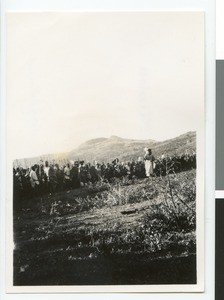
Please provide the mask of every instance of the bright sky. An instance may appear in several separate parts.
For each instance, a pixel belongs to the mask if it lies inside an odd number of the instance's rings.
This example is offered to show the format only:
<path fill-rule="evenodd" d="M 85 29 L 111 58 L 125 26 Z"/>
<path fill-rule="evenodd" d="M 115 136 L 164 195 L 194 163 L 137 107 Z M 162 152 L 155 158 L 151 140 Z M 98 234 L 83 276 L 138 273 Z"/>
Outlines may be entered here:
<path fill-rule="evenodd" d="M 126 138 L 164 140 L 192 130 L 196 130 L 201 126 L 203 118 L 204 88 L 204 22 L 202 13 L 156 13 L 130 12 L 128 13 L 9 13 L 7 25 L 7 99 L 8 139 L 13 158 L 24 158 L 43 154 L 69 151 L 89 139 L 114 135 Z"/>

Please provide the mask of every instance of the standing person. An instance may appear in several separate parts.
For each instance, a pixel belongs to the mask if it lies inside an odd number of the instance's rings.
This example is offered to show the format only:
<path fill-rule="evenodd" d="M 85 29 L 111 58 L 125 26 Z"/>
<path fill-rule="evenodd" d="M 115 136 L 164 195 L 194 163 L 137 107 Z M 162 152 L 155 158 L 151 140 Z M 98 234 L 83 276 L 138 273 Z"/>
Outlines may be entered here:
<path fill-rule="evenodd" d="M 57 186 L 57 181 L 56 172 L 53 165 L 50 165 L 49 172 L 49 185 L 50 193 L 53 194 L 54 194 Z"/>
<path fill-rule="evenodd" d="M 30 176 L 30 183 L 31 181 L 32 193 L 34 197 L 36 195 L 38 191 L 39 185 L 40 184 L 37 176 L 35 166 L 33 166 L 31 167 Z"/>
<path fill-rule="evenodd" d="M 48 161 L 45 161 L 44 173 L 45 183 L 45 189 L 48 193 L 49 191 L 49 171 L 50 167 L 49 166 Z"/>
<path fill-rule="evenodd" d="M 61 191 L 64 190 L 64 176 L 63 167 L 60 167 L 60 169 L 58 164 L 54 165 L 56 166 L 56 172 L 55 170 L 56 180 L 58 185 L 57 186 L 57 191 Z"/>
<path fill-rule="evenodd" d="M 84 161 L 81 161 L 80 164 L 79 174 L 80 182 L 80 186 L 82 187 L 86 185 L 87 185 L 88 180 L 87 176 L 88 178 L 87 174 L 88 172 L 86 165 Z"/>
<path fill-rule="evenodd" d="M 80 186 L 79 177 L 79 163 L 76 161 L 71 169 L 70 174 L 71 178 L 71 182 L 72 188 L 78 188 Z"/>
<path fill-rule="evenodd" d="M 39 165 L 37 169 L 37 176 L 40 183 L 39 188 L 40 195 L 42 195 L 44 192 L 45 175 L 44 170 L 44 166 L 42 160 L 41 160 Z"/>
<path fill-rule="evenodd" d="M 64 169 L 64 175 L 66 188 L 68 191 L 71 187 L 71 181 L 70 170 L 70 166 L 71 165 L 67 164 Z"/>
<path fill-rule="evenodd" d="M 155 158 L 152 154 L 152 150 L 150 149 L 146 149 L 146 152 L 144 156 L 145 165 L 145 169 L 146 177 L 148 177 L 153 176 L 154 164 Z"/>

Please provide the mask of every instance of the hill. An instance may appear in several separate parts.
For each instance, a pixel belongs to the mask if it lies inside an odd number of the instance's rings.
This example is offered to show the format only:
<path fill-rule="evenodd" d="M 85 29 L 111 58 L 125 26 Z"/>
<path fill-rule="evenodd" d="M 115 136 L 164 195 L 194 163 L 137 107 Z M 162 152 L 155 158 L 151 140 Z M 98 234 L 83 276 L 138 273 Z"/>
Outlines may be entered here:
<path fill-rule="evenodd" d="M 71 160 L 75 160 L 82 159 L 86 161 L 92 161 L 94 160 L 107 162 L 117 158 L 124 161 L 138 158 L 143 156 L 145 147 L 151 148 L 155 156 L 161 156 L 163 152 L 169 155 L 181 154 L 187 151 L 191 152 L 196 150 L 196 132 L 189 132 L 175 138 L 164 141 L 159 142 L 152 140 L 144 140 L 124 139 L 116 136 L 112 136 L 109 138 L 94 139 L 86 142 L 81 145 L 67 154 L 67 159 Z"/>
<path fill-rule="evenodd" d="M 81 145 L 77 148 L 68 153 L 67 159 L 74 160 L 82 159 L 86 161 L 91 161 L 95 160 L 108 162 L 116 158 L 123 159 L 137 158 L 142 153 L 142 149 L 147 146 L 151 148 L 156 141 L 150 140 L 144 140 L 124 139 L 117 136 L 111 136 L 110 138 L 94 139 L 86 142 Z"/>
<path fill-rule="evenodd" d="M 149 139 L 147 140 L 125 139 L 117 136 L 112 136 L 108 138 L 100 138 L 92 139 L 82 144 L 78 147 L 67 153 L 55 154 L 42 155 L 42 156 L 23 159 L 16 160 L 14 163 L 15 166 L 21 165 L 24 166 L 30 166 L 36 163 L 39 163 L 42 158 L 43 162 L 44 160 L 60 162 L 64 163 L 68 160 L 80 160 L 91 161 L 95 160 L 101 162 L 109 162 L 117 158 L 122 161 L 128 161 L 132 159 L 138 159 L 138 157 L 143 157 L 145 147 L 151 148 L 155 157 L 160 157 L 162 153 L 166 153 L 169 155 L 181 154 L 187 151 L 191 152 L 196 150 L 196 132 L 189 132 L 175 138 L 163 141 L 157 141 Z"/>
<path fill-rule="evenodd" d="M 196 132 L 190 132 L 183 134 L 175 138 L 160 142 L 158 142 L 154 145 L 153 149 L 155 154 L 159 156 L 163 153 L 167 153 L 169 155 L 181 154 L 187 152 L 185 151 L 191 152 L 196 151 Z"/>

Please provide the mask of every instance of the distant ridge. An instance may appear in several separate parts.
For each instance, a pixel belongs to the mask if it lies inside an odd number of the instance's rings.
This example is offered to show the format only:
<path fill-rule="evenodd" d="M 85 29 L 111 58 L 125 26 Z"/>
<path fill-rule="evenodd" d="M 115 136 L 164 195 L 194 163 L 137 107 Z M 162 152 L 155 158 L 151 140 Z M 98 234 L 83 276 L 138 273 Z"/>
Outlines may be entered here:
<path fill-rule="evenodd" d="M 75 149 L 68 153 L 67 159 L 71 160 L 75 160 L 82 159 L 86 161 L 91 161 L 95 160 L 101 162 L 103 161 L 108 162 L 116 158 L 125 161 L 133 159 L 137 159 L 139 157 L 143 157 L 144 153 L 144 148 L 147 147 L 152 149 L 155 156 L 161 156 L 163 152 L 169 155 L 180 154 L 187 151 L 196 151 L 196 132 L 189 132 L 179 136 L 175 138 L 159 142 L 151 139 L 146 140 L 124 139 L 120 137 L 114 135 L 108 138 L 95 139 L 85 142 Z"/>
<path fill-rule="evenodd" d="M 86 161 L 91 161 L 95 160 L 100 162 L 104 161 L 105 162 L 109 162 L 115 158 L 124 159 L 136 158 L 142 151 L 145 146 L 151 147 L 156 141 L 152 140 L 143 140 L 125 139 L 114 135 L 110 137 L 102 140 L 100 143 L 98 139 L 90 144 L 88 142 L 84 143 L 77 148 L 68 153 L 68 159 L 72 160 L 76 160 L 80 158 Z"/>
<path fill-rule="evenodd" d="M 191 152 L 196 150 L 196 132 L 188 132 L 175 138 L 163 141 L 156 141 L 151 139 L 145 140 L 127 139 L 123 138 L 113 135 L 107 139 L 103 137 L 89 140 L 79 146 L 71 151 L 67 153 L 55 154 L 44 155 L 36 157 L 16 160 L 16 164 L 28 165 L 29 166 L 32 164 L 39 163 L 40 159 L 52 161 L 52 160 L 65 162 L 69 160 L 83 160 L 91 162 L 95 160 L 99 162 L 110 162 L 116 158 L 122 161 L 127 161 L 141 157 L 142 158 L 144 154 L 144 148 L 146 147 L 151 148 L 155 157 L 160 157 L 162 153 L 166 153 L 169 155 L 181 154 L 187 151 Z"/>

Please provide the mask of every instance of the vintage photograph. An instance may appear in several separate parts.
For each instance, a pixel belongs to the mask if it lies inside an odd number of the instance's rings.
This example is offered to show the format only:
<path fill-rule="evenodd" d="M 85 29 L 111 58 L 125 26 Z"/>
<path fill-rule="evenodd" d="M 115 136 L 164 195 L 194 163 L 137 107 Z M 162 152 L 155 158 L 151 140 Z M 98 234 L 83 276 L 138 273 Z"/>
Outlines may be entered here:
<path fill-rule="evenodd" d="M 18 13 L 12 12 L 7 14 L 7 211 L 8 286 L 10 291 L 64 291 L 69 287 L 73 291 L 124 291 L 203 291 L 204 229 L 204 16 L 202 12 L 66 12 Z"/>

